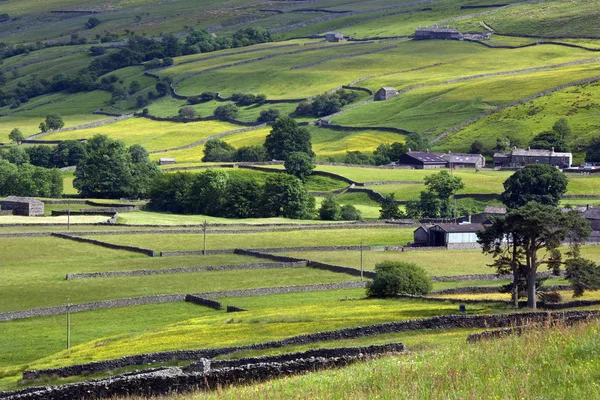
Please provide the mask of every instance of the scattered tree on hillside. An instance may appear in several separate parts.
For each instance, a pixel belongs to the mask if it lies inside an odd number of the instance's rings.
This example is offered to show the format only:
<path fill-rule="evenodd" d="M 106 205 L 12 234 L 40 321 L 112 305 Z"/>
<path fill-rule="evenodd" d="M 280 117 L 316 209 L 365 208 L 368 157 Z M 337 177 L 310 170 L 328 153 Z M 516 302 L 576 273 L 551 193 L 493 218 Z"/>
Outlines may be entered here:
<path fill-rule="evenodd" d="M 407 153 L 408 149 L 405 143 L 396 142 L 390 143 L 384 143 L 380 144 L 374 152 L 374 161 L 375 165 L 385 165 L 398 161 L 401 156 Z"/>
<path fill-rule="evenodd" d="M 197 117 L 197 115 L 196 111 L 193 107 L 189 106 L 183 106 L 185 107 L 180 108 L 178 114 L 181 118 L 189 119 L 193 119 Z"/>
<path fill-rule="evenodd" d="M 563 140 L 568 136 L 571 134 L 571 128 L 569 124 L 567 119 L 563 117 L 563 118 L 558 119 L 555 123 L 552 128 L 553 132 L 555 133 Z"/>
<path fill-rule="evenodd" d="M 64 122 L 60 114 L 54 113 L 53 114 L 49 114 L 46 116 L 45 123 L 48 129 L 49 130 L 53 130 L 60 129 L 64 126 Z"/>
<path fill-rule="evenodd" d="M 227 104 L 219 106 L 214 110 L 214 116 L 222 120 L 232 120 L 236 118 L 239 110 L 237 106 L 233 104 Z"/>
<path fill-rule="evenodd" d="M 473 154 L 482 154 L 486 153 L 486 149 L 484 144 L 480 141 L 479 140 L 475 140 L 471 145 L 470 149 L 470 153 Z"/>
<path fill-rule="evenodd" d="M 90 17 L 87 21 L 85 25 L 87 29 L 92 29 L 100 24 L 100 20 L 98 18 L 94 17 Z"/>
<path fill-rule="evenodd" d="M 208 169 L 198 174 L 185 198 L 186 212 L 190 213 L 217 216 L 221 215 L 223 211 L 225 203 L 225 195 L 229 180 L 229 175 L 227 172 L 213 169 Z"/>
<path fill-rule="evenodd" d="M 343 220 L 353 221 L 357 221 L 362 219 L 362 212 L 356 208 L 356 207 L 350 204 L 347 204 L 342 206 L 341 211 L 341 216 Z"/>
<path fill-rule="evenodd" d="M 586 150 L 586 155 L 585 160 L 588 162 L 600 162 L 600 137 L 593 139 L 591 143 L 587 149 Z"/>
<path fill-rule="evenodd" d="M 262 111 L 257 119 L 257 122 L 263 123 L 272 122 L 280 118 L 280 112 L 278 109 L 274 108 L 269 108 L 268 110 L 264 110 Z"/>
<path fill-rule="evenodd" d="M 306 153 L 302 152 L 292 152 L 285 161 L 284 165 L 286 173 L 290 174 L 295 176 L 304 182 L 308 176 L 310 176 L 312 172 L 316 166 L 314 160 L 312 156 Z"/>
<path fill-rule="evenodd" d="M 269 159 L 282 160 L 286 160 L 293 152 L 303 152 L 314 158 L 314 154 L 312 148 L 310 134 L 305 128 L 300 128 L 295 120 L 289 117 L 281 117 L 273 125 L 270 133 L 266 138 L 264 145 L 267 155 Z"/>
<path fill-rule="evenodd" d="M 207 141 L 204 147 L 202 162 L 229 162 L 233 161 L 233 155 L 235 151 L 235 148 L 224 141 L 220 139 L 212 139 Z"/>
<path fill-rule="evenodd" d="M 587 289 L 593 291 L 600 290 L 600 267 L 593 261 L 581 258 L 580 258 L 578 253 L 576 257 L 566 261 L 566 279 L 570 282 L 574 292 L 573 297 L 581 297 Z"/>
<path fill-rule="evenodd" d="M 267 157 L 266 152 L 264 146 L 260 145 L 256 145 L 252 146 L 242 146 L 236 150 L 233 157 L 233 161 L 238 162 L 259 162 L 266 161 Z"/>
<path fill-rule="evenodd" d="M 163 81 L 160 81 L 155 84 L 155 88 L 157 93 L 159 97 L 163 97 L 164 96 L 168 93 L 169 89 L 169 87 L 167 83 Z"/>
<path fill-rule="evenodd" d="M 533 165 L 529 165 L 519 170 L 508 178 L 504 183 L 504 191 L 501 196 L 504 204 L 509 208 L 517 208 L 525 205 L 533 201 L 542 204 L 554 206 L 558 206 L 560 198 L 566 193 L 567 187 L 567 179 L 565 175 L 554 167 L 543 164 L 537 164 Z"/>
<path fill-rule="evenodd" d="M 553 150 L 557 152 L 566 152 L 569 150 L 567 145 L 563 139 L 556 132 L 552 131 L 545 131 L 535 136 L 530 143 L 529 146 L 534 149 L 538 149 Z"/>
<path fill-rule="evenodd" d="M 21 144 L 22 140 L 24 139 L 24 135 L 22 133 L 18 128 L 14 128 L 9 134 L 9 139 L 17 143 L 17 144 Z"/>
<path fill-rule="evenodd" d="M 425 151 L 429 149 L 430 145 L 429 140 L 424 136 L 416 132 L 411 134 L 407 136 L 406 144 L 407 148 L 413 151 Z"/>

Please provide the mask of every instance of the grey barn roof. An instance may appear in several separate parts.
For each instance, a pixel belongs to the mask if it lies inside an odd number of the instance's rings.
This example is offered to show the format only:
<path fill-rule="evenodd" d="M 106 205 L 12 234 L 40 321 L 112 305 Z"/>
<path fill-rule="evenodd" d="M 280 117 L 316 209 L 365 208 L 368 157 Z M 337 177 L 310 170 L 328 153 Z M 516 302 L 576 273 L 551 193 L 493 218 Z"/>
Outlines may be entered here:
<path fill-rule="evenodd" d="M 503 215 L 507 213 L 507 209 L 504 207 L 499 207 L 489 206 L 485 208 L 484 213 L 487 214 L 494 214 Z"/>
<path fill-rule="evenodd" d="M 13 202 L 18 203 L 37 204 L 44 204 L 43 202 L 37 199 L 29 197 L 8 196 L 2 200 L 0 200 L 0 202 Z"/>
<path fill-rule="evenodd" d="M 483 231 L 485 228 L 483 224 L 435 224 L 439 227 L 444 231 L 448 233 L 465 233 Z"/>
<path fill-rule="evenodd" d="M 512 151 L 512 155 L 517 156 L 555 156 L 557 157 L 564 156 L 566 157 L 571 155 L 571 153 L 561 152 L 554 152 L 553 150 L 537 149 L 515 149 Z"/>
<path fill-rule="evenodd" d="M 477 154 L 453 153 L 447 153 L 445 154 L 441 154 L 441 157 L 451 163 L 471 164 L 475 164 L 481 161 L 482 157 L 481 155 Z"/>
<path fill-rule="evenodd" d="M 434 164 L 441 163 L 446 163 L 446 160 L 439 156 L 439 154 L 426 152 L 407 152 L 406 155 L 424 163 L 436 163 Z"/>
<path fill-rule="evenodd" d="M 447 27 L 431 26 L 433 27 L 419 28 L 415 31 L 420 32 L 444 32 L 455 33 L 459 33 L 458 29 Z"/>

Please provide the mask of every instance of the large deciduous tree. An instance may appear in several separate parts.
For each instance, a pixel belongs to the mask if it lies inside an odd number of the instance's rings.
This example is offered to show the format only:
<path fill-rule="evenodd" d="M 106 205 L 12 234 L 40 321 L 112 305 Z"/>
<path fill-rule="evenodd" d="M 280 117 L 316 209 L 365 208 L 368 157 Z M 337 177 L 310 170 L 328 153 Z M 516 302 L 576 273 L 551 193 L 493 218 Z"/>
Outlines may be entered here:
<path fill-rule="evenodd" d="M 525 205 L 533 201 L 542 204 L 554 206 L 558 206 L 559 201 L 562 196 L 567 190 L 567 179 L 565 175 L 554 167 L 543 164 L 536 164 L 524 167 L 508 178 L 504 183 L 504 187 L 505 191 L 501 194 L 503 203 L 509 208 L 517 208 Z"/>
<path fill-rule="evenodd" d="M 267 155 L 269 159 L 286 160 L 293 152 L 303 152 L 314 157 L 312 149 L 310 134 L 305 128 L 300 128 L 295 120 L 289 117 L 282 117 L 275 122 L 269 135 L 267 135 L 264 145 Z"/>
<path fill-rule="evenodd" d="M 315 199 L 309 194 L 308 190 L 302 182 L 297 178 L 293 176 L 284 174 L 276 174 L 267 177 L 263 192 L 262 209 L 264 214 L 268 217 L 283 217 L 297 219 L 310 219 L 314 217 L 315 213 Z"/>
<path fill-rule="evenodd" d="M 288 158 L 284 161 L 284 166 L 287 173 L 295 176 L 304 182 L 308 176 L 310 176 L 312 172 L 316 166 L 314 160 L 312 156 L 306 153 L 302 152 L 295 152 L 290 154 Z"/>

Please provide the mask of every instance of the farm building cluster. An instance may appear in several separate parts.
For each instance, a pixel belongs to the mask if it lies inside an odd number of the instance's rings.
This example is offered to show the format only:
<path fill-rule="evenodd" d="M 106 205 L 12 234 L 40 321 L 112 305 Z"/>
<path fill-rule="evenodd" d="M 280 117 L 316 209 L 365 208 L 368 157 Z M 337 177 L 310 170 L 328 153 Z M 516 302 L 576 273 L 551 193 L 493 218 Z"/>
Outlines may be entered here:
<path fill-rule="evenodd" d="M 485 157 L 479 154 L 449 153 L 416 152 L 409 149 L 407 153 L 401 156 L 397 163 L 399 166 L 407 166 L 416 169 L 458 168 L 473 168 L 477 169 L 485 167 Z"/>
<path fill-rule="evenodd" d="M 553 147 L 551 150 L 535 149 L 519 149 L 515 147 L 511 152 L 495 153 L 493 157 L 495 167 L 522 167 L 531 164 L 546 164 L 561 168 L 568 168 L 571 166 L 573 158 L 571 153 L 565 152 L 555 152 Z"/>

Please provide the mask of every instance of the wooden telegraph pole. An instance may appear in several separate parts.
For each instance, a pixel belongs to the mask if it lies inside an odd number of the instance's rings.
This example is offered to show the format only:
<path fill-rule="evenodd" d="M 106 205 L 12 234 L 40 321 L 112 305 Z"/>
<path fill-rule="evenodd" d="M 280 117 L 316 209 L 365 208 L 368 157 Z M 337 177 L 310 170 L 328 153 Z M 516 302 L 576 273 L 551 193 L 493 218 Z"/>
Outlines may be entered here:
<path fill-rule="evenodd" d="M 207 254 L 206 245 L 206 239 L 207 227 L 207 223 L 206 218 L 203 224 L 203 232 L 204 240 L 203 255 L 205 255 Z"/>

